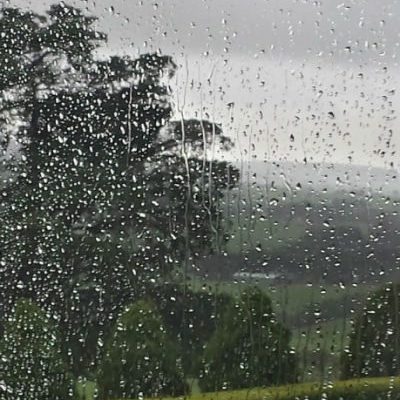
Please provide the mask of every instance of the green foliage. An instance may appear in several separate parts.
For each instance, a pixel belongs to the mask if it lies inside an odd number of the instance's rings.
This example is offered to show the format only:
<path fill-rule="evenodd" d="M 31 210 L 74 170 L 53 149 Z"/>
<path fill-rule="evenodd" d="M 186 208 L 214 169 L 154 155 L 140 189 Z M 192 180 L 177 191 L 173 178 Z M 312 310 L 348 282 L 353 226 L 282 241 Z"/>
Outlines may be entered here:
<path fill-rule="evenodd" d="M 296 359 L 290 347 L 290 334 L 287 328 L 278 322 L 272 308 L 271 299 L 258 288 L 251 288 L 242 293 L 238 301 L 232 301 L 226 310 L 214 334 L 206 348 L 204 357 L 205 363 L 203 375 L 200 380 L 200 387 L 204 391 L 241 388 L 259 386 L 269 386 L 287 382 L 292 382 L 296 380 Z"/>
<path fill-rule="evenodd" d="M 41 309 L 33 303 L 27 300 L 19 300 L 16 305 L 13 317 L 6 324 L 3 338 L 0 343 L 0 353 L 2 361 L 0 367 L 0 380 L 2 384 L 0 390 L 0 399 L 9 400 L 64 400 L 71 397 L 71 383 L 62 361 L 59 340 L 55 327 Z"/>
<path fill-rule="evenodd" d="M 160 314 L 151 302 L 140 300 L 133 304 L 128 310 L 124 312 L 118 320 L 110 338 L 106 345 L 105 355 L 98 375 L 99 399 L 136 398 L 143 396 L 180 395 L 186 392 L 186 386 L 181 369 L 179 367 L 179 352 L 174 343 L 165 330 Z"/>
<path fill-rule="evenodd" d="M 201 360 L 205 346 L 217 327 L 225 306 L 229 303 L 231 296 L 223 293 L 204 291 L 194 291 L 189 288 L 182 285 L 170 283 L 163 283 L 147 291 L 147 293 L 157 305 L 167 329 L 173 337 L 176 337 L 181 349 L 182 357 L 182 364 L 186 375 L 197 378 L 200 372 Z"/>
<path fill-rule="evenodd" d="M 0 315 L 8 315 L 10 306 L 20 297 L 30 298 L 40 305 L 51 306 L 61 318 L 64 354 L 76 376 L 92 372 L 101 356 L 101 343 L 121 309 L 139 297 L 144 288 L 166 279 L 173 270 L 204 254 L 214 251 L 224 240 L 220 205 L 227 191 L 237 183 L 238 171 L 225 161 L 204 162 L 210 145 L 228 149 L 233 145 L 223 134 L 219 125 L 209 121 L 172 121 L 173 109 L 170 89 L 165 78 L 173 75 L 177 69 L 171 57 L 159 54 L 145 54 L 137 58 L 113 56 L 105 60 L 96 59 L 94 50 L 106 41 L 106 36 L 94 30 L 95 19 L 78 9 L 59 3 L 42 15 L 26 13 L 16 8 L 3 9 L 0 15 L 0 73 L 3 78 L 0 88 L 0 129 L 9 137 L 17 135 L 21 144 L 21 156 L 8 163 L 13 175 L 1 194 L 0 237 L 2 244 L 1 263 L 6 266 L 2 278 L 0 296 Z M 14 35 L 16 25 L 25 35 Z"/>
<path fill-rule="evenodd" d="M 400 378 L 385 378 L 361 379 L 335 382 L 332 384 L 310 383 L 289 385 L 269 388 L 261 388 L 257 387 L 250 389 L 243 390 L 214 392 L 189 396 L 187 400 L 244 400 L 319 400 L 323 399 L 330 400 L 382 400 L 387 399 L 400 400 Z"/>
<path fill-rule="evenodd" d="M 391 376 L 400 374 L 400 284 L 389 284 L 371 295 L 366 304 L 363 311 L 358 317 L 355 323 L 354 329 L 350 336 L 350 343 L 348 348 L 343 355 L 343 369 L 342 373 L 344 378 L 374 376 Z"/>

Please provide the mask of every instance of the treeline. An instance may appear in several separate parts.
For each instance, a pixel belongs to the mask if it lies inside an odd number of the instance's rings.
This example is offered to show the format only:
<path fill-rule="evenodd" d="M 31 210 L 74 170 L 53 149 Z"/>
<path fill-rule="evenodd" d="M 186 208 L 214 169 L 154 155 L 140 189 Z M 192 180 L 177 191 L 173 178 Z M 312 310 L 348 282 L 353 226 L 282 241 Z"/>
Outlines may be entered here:
<path fill-rule="evenodd" d="M 210 148 L 228 151 L 234 144 L 223 134 L 220 124 L 206 120 L 173 120 L 173 104 L 169 82 L 177 68 L 171 57 L 160 54 L 145 54 L 137 57 L 113 55 L 105 59 L 95 56 L 107 42 L 107 35 L 95 29 L 95 18 L 61 2 L 42 14 L 4 6 L 0 11 L 0 126 L 4 155 L 3 161 L 7 172 L 0 195 L 0 322 L 5 338 L 27 333 L 27 342 L 38 343 L 39 359 L 31 347 L 26 347 L 26 358 L 14 365 L 13 357 L 6 358 L 0 391 L 3 398 L 49 398 L 67 398 L 44 389 L 35 381 L 45 382 L 50 391 L 59 386 L 52 378 L 51 359 L 57 355 L 63 359 L 55 361 L 57 372 L 63 362 L 74 377 L 96 374 L 104 358 L 105 344 L 120 318 L 124 319 L 122 313 L 150 292 L 166 281 L 183 280 L 199 256 L 218 251 L 226 240 L 220 216 L 220 205 L 228 191 L 237 185 L 239 171 L 227 162 L 218 160 L 209 161 Z M 20 340 L 7 339 L 11 350 L 15 345 L 15 357 L 19 358 Z M 58 332 L 56 341 L 48 340 L 45 331 Z M 7 375 L 19 372 L 26 374 L 20 381 Z M 149 317 L 149 322 L 157 328 L 158 316 Z M 49 355 L 40 350 L 46 343 Z M 154 306 L 140 303 L 152 310 Z"/>
<path fill-rule="evenodd" d="M 249 289 L 238 298 L 187 291 L 175 285 L 167 285 L 166 291 L 161 288 L 125 307 L 107 333 L 100 359 L 96 366 L 80 371 L 81 376 L 97 381 L 98 399 L 112 399 L 189 394 L 188 378 L 199 378 L 200 387 L 204 392 L 258 386 L 268 386 L 296 382 L 298 373 L 296 357 L 289 344 L 291 334 L 276 318 L 272 309 L 270 299 L 257 288 Z M 19 299 L 13 313 L 6 325 L 0 347 L 2 361 L 0 377 L 3 383 L 1 398 L 48 399 L 63 399 L 77 397 L 76 378 L 68 361 L 71 355 L 85 364 L 91 357 L 86 352 L 66 353 L 63 344 L 63 335 L 53 317 L 47 314 L 31 301 Z"/>
<path fill-rule="evenodd" d="M 258 387 L 266 387 L 296 383 L 301 374 L 297 356 L 290 346 L 290 332 L 277 319 L 272 309 L 270 299 L 258 288 L 249 288 L 238 297 L 215 293 L 195 292 L 176 284 L 167 284 L 149 292 L 142 298 L 125 307 L 107 332 L 98 363 L 80 371 L 80 377 L 75 376 L 68 360 L 71 355 L 63 346 L 63 335 L 54 316 L 47 314 L 30 300 L 21 299 L 17 302 L 12 315 L 6 324 L 0 345 L 2 363 L 0 368 L 1 398 L 48 399 L 79 398 L 76 381 L 83 378 L 96 381 L 98 399 L 110 399 L 185 395 L 190 393 L 189 381 L 198 378 L 201 390 L 206 392 Z M 399 375 L 399 317 L 400 285 L 388 285 L 371 295 L 356 319 L 350 341 L 341 358 L 341 375 L 342 379 Z M 73 355 L 84 364 L 93 357 L 80 351 Z"/>

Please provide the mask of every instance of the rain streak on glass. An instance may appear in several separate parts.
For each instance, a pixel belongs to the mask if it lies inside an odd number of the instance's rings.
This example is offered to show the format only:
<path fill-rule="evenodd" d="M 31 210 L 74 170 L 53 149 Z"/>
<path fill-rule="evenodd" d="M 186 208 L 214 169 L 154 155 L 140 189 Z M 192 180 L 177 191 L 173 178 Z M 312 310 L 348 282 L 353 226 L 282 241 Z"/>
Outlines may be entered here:
<path fill-rule="evenodd" d="M 0 9 L 0 400 L 93 400 L 201 397 L 210 400 L 220 395 L 235 399 L 355 399 L 400 398 L 400 197 L 399 162 L 400 138 L 398 123 L 400 70 L 398 62 L 400 3 L 395 0 L 315 0 L 69 0 L 3 0 Z"/>

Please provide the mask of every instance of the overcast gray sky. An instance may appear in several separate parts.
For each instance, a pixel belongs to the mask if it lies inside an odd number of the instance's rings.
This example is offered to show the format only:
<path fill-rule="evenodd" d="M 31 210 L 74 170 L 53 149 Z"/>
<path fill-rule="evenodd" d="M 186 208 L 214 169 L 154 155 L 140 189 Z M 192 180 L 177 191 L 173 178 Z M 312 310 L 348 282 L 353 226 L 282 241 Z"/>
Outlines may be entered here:
<path fill-rule="evenodd" d="M 176 106 L 183 106 L 184 116 L 208 117 L 222 123 L 226 133 L 234 138 L 237 144 L 233 157 L 265 159 L 324 161 L 329 162 L 351 162 L 357 164 L 387 166 L 392 162 L 399 168 L 400 135 L 397 120 L 400 102 L 397 89 L 400 79 L 398 62 L 399 50 L 400 0 L 323 0 L 167 0 L 163 1 L 137 0 L 66 1 L 66 3 L 84 8 L 99 17 L 98 28 L 108 33 L 109 41 L 105 52 L 142 53 L 159 49 L 175 58 L 181 67 L 174 81 Z M 48 8 L 52 1 L 29 0 L 13 0 L 9 4 L 41 10 Z"/>

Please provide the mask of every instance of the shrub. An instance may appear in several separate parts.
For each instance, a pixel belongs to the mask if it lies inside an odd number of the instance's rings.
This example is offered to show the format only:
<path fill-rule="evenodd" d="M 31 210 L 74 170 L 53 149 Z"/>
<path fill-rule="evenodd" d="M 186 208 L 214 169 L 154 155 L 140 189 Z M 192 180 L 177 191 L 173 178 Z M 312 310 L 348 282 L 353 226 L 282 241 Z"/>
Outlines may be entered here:
<path fill-rule="evenodd" d="M 355 323 L 354 329 L 350 336 L 350 342 L 348 347 L 342 357 L 342 374 L 343 378 L 380 376 L 387 376 L 398 375 L 400 372 L 400 285 L 396 284 L 390 284 L 371 295 L 366 304 L 363 311 L 358 317 Z"/>
<path fill-rule="evenodd" d="M 16 304 L 13 317 L 6 324 L 3 338 L 0 343 L 0 355 L 2 361 L 0 367 L 0 380 L 2 384 L 0 390 L 0 399 L 11 400 L 64 400 L 72 396 L 71 388 L 72 384 L 62 361 L 60 346 L 56 329 L 44 312 L 36 305 L 29 300 L 21 299 Z"/>
<path fill-rule="evenodd" d="M 244 292 L 238 301 L 232 301 L 226 310 L 215 332 L 206 348 L 204 358 L 204 370 L 199 383 L 202 391 L 210 391 L 224 389 L 232 389 L 259 386 L 268 386 L 296 381 L 296 359 L 290 347 L 290 332 L 276 319 L 269 297 L 256 287 Z"/>
<path fill-rule="evenodd" d="M 179 395 L 185 393 L 186 387 L 181 370 L 178 366 L 178 350 L 166 332 L 159 314 L 153 303 L 141 300 L 134 304 L 120 316 L 106 345 L 105 354 L 98 376 L 99 399 L 128 398 L 135 398 L 143 396 Z"/>
<path fill-rule="evenodd" d="M 186 374 L 196 378 L 199 376 L 204 348 L 210 339 L 216 328 L 225 307 L 232 298 L 224 293 L 218 293 L 206 291 L 195 291 L 178 284 L 165 283 L 156 286 L 148 292 L 155 303 L 161 314 L 166 327 L 168 331 L 179 343 L 182 356 L 182 365 Z"/>

